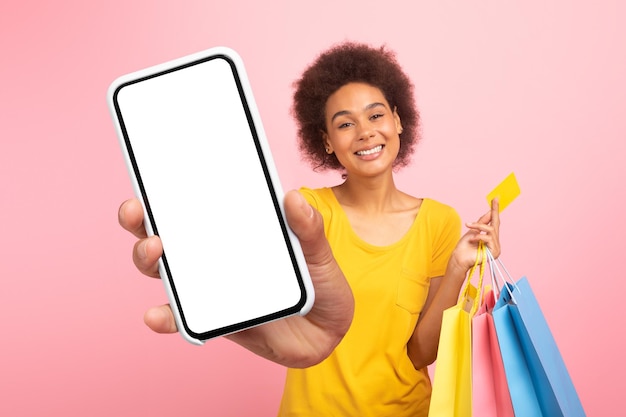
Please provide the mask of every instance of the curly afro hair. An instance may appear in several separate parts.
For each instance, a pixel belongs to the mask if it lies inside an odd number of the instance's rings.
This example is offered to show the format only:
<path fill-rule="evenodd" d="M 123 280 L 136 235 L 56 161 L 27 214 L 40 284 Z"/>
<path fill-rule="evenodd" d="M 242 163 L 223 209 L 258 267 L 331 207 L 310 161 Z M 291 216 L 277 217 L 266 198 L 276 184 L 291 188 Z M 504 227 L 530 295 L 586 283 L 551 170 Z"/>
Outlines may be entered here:
<path fill-rule="evenodd" d="M 400 149 L 393 168 L 399 168 L 408 165 L 416 143 L 419 141 L 419 115 L 414 98 L 414 86 L 397 61 L 394 53 L 383 46 L 376 48 L 365 44 L 346 42 L 337 45 L 320 54 L 314 62 L 306 68 L 300 79 L 294 82 L 294 89 L 292 112 L 298 127 L 298 144 L 303 160 L 309 162 L 316 171 L 335 170 L 344 170 L 334 154 L 327 154 L 324 147 L 321 132 L 326 132 L 325 117 L 325 106 L 329 96 L 346 84 L 353 82 L 365 83 L 380 89 L 392 109 L 396 109 L 402 123 L 403 130 L 401 136 Z"/>

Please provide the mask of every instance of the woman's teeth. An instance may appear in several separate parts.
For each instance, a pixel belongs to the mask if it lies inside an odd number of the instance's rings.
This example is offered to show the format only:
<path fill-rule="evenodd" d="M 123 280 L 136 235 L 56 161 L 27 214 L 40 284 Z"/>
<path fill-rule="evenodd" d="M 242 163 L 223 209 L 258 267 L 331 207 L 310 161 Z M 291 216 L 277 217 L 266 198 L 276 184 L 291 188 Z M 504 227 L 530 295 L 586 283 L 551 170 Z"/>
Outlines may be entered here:
<path fill-rule="evenodd" d="M 373 154 L 381 151 L 382 149 L 382 145 L 379 145 L 371 149 L 367 150 L 359 151 L 355 153 L 360 156 L 361 156 Z"/>

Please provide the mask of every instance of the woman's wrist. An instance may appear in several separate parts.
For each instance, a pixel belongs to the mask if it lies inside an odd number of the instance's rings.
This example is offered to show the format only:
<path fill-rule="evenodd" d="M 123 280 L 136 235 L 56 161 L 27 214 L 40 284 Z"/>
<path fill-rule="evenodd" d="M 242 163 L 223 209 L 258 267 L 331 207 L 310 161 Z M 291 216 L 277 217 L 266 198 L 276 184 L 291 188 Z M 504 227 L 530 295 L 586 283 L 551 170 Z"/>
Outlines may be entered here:
<path fill-rule="evenodd" d="M 459 264 L 452 256 L 448 263 L 446 271 L 446 277 L 456 282 L 460 285 L 465 281 L 467 274 L 469 270 L 466 266 Z"/>

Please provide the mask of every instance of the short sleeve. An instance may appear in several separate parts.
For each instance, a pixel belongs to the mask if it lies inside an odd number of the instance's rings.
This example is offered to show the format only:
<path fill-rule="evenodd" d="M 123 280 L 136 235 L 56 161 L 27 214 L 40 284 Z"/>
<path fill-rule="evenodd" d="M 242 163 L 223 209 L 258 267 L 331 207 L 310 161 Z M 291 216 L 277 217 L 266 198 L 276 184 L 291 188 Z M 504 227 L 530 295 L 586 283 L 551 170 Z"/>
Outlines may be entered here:
<path fill-rule="evenodd" d="M 460 217 L 456 211 L 451 207 L 441 204 L 439 208 L 439 214 L 434 218 L 431 224 L 433 228 L 433 241 L 431 266 L 430 277 L 444 276 L 449 259 L 460 238 L 461 230 L 461 222 Z"/>

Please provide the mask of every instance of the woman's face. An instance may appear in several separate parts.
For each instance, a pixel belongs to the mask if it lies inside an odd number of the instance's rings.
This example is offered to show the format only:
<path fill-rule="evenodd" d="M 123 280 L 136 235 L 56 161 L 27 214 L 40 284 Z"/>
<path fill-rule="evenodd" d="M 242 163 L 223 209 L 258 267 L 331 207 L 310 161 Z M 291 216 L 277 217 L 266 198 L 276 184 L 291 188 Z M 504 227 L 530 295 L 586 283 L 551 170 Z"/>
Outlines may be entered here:
<path fill-rule="evenodd" d="M 374 176 L 391 171 L 394 162 L 398 154 L 400 143 L 399 135 L 402 130 L 400 119 L 395 109 L 391 109 L 381 90 L 376 87 L 363 83 L 348 83 L 340 88 L 328 98 L 325 110 L 326 130 L 323 134 L 324 145 L 329 153 L 334 153 L 349 175 Z"/>

